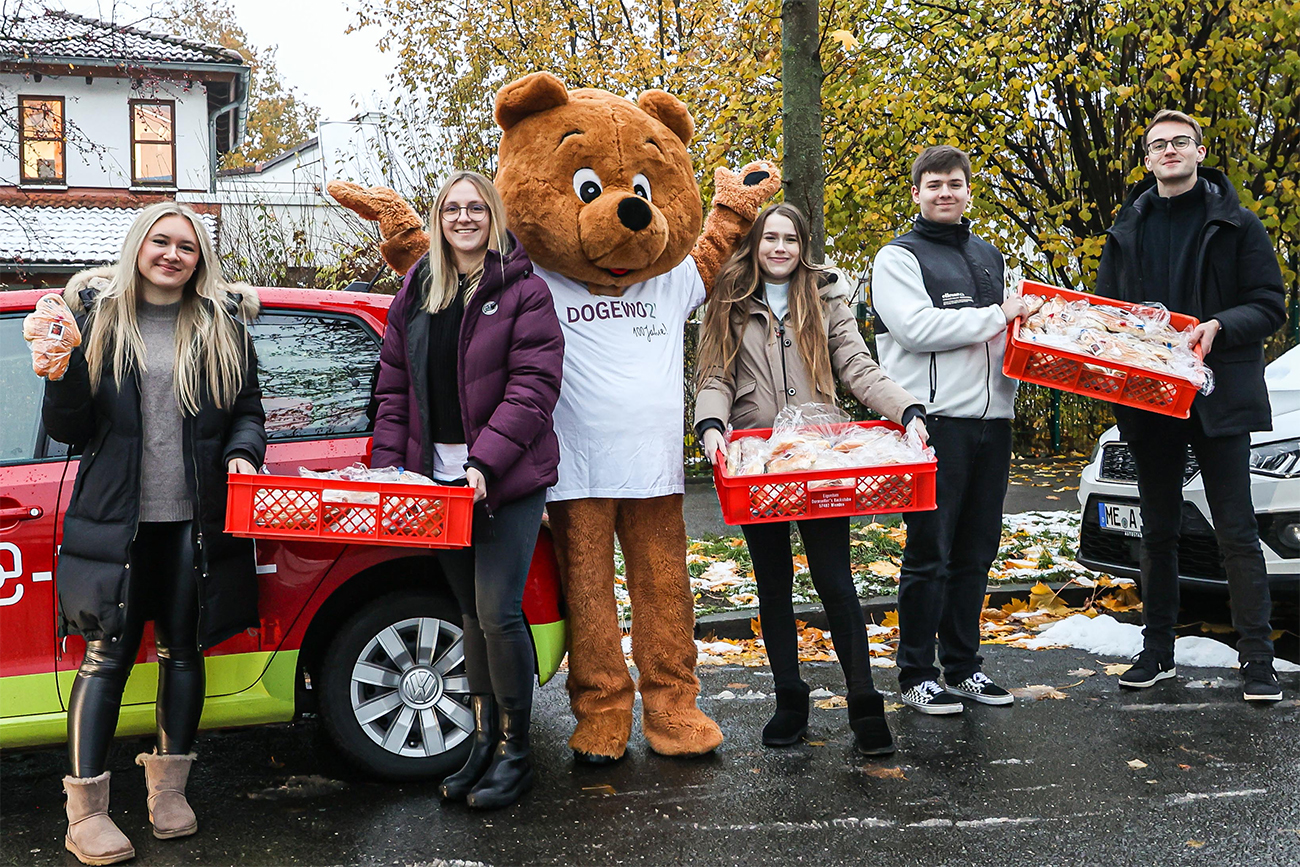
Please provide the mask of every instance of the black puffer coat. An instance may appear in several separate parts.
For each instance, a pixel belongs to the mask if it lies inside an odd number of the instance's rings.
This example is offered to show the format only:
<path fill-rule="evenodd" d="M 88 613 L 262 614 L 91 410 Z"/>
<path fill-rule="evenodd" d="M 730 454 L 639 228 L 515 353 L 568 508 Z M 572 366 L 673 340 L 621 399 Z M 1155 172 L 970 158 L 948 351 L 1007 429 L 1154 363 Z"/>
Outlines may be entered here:
<path fill-rule="evenodd" d="M 46 384 L 42 416 L 49 436 L 63 443 L 85 447 L 66 513 L 56 576 L 61 618 L 61 634 L 78 634 L 89 640 L 113 639 L 122 632 L 129 592 L 130 550 L 139 516 L 142 449 L 140 392 L 134 374 L 119 384 L 107 375 L 92 395 L 86 358 L 78 347 L 62 380 Z M 200 571 L 199 647 L 209 647 L 258 624 L 257 589 L 253 542 L 224 534 L 228 459 L 241 456 L 260 467 L 265 453 L 264 413 L 251 340 L 239 325 L 248 349 L 243 385 L 232 408 L 218 409 L 205 389 L 198 415 L 183 417 L 183 449 L 187 482 L 194 507 L 195 565 Z M 85 333 L 85 311 L 94 297 L 93 290 L 64 292 Z M 231 293 L 226 312 L 232 316 L 256 311 L 256 297 Z"/>
<path fill-rule="evenodd" d="M 1264 375 L 1263 341 L 1286 322 L 1285 290 L 1276 251 L 1259 217 L 1242 205 L 1233 184 L 1219 171 L 1202 167 L 1197 172 L 1207 182 L 1204 224 L 1197 240 L 1191 292 L 1200 309 L 1176 311 L 1219 321 L 1221 328 L 1205 361 L 1214 373 L 1215 387 L 1211 395 L 1196 395 L 1194 404 L 1206 434 L 1214 437 L 1272 430 L 1272 416 Z M 1157 194 L 1155 177 L 1149 176 L 1135 188 L 1117 216 L 1101 255 L 1095 294 L 1138 304 L 1143 301 L 1138 237 L 1140 226 Z M 1117 407 L 1117 415 L 1139 411 Z"/>

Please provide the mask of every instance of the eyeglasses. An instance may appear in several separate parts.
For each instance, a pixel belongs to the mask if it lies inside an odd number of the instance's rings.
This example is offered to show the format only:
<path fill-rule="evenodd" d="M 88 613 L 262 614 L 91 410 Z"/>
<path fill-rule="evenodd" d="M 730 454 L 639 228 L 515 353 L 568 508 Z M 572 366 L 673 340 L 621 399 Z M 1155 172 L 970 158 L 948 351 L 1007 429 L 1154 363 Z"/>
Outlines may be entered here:
<path fill-rule="evenodd" d="M 1168 140 L 1163 139 L 1159 139 L 1151 141 L 1145 146 L 1149 155 L 1157 155 L 1163 153 L 1171 144 L 1177 151 L 1185 151 L 1194 145 L 1198 145 L 1201 143 L 1189 135 L 1180 135 Z"/>
<path fill-rule="evenodd" d="M 460 213 L 464 211 L 472 222 L 481 222 L 488 216 L 488 209 L 485 204 L 476 202 L 463 206 L 447 204 L 441 210 L 441 216 L 444 221 L 453 222 L 459 218 Z"/>

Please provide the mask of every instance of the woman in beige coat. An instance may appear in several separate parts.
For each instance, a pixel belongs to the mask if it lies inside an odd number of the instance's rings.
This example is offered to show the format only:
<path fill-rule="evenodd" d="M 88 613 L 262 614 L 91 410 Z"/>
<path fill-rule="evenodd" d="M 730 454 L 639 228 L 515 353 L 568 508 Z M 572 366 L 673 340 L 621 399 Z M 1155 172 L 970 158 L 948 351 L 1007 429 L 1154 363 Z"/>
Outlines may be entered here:
<path fill-rule="evenodd" d="M 834 275 L 821 270 L 807 260 L 810 238 L 806 217 L 789 203 L 767 207 L 719 274 L 704 316 L 697 373 L 696 429 L 712 462 L 726 446 L 723 431 L 728 424 L 737 429 L 770 427 L 781 408 L 813 402 L 834 403 L 837 378 L 865 406 L 926 436 L 923 404 L 885 376 L 870 354 Z M 882 700 L 872 681 L 864 619 L 854 586 L 849 557 L 849 518 L 841 517 L 797 521 L 813 581 L 825 609 L 834 645 L 846 677 L 849 719 L 859 753 L 881 756 L 895 751 Z M 796 625 L 792 605 L 793 571 L 789 522 L 742 526 L 755 570 L 764 642 L 774 676 L 777 710 L 762 732 L 765 746 L 788 746 L 799 742 L 807 727 L 810 688 L 799 675 Z"/>

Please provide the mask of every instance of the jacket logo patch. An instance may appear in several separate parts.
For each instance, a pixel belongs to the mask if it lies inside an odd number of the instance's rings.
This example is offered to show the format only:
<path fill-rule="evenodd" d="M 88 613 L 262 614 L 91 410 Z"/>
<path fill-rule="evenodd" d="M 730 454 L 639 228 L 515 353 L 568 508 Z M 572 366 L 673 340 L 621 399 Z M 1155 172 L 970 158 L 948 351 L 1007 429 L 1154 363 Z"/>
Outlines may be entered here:
<path fill-rule="evenodd" d="M 498 304 L 494 301 L 489 301 L 482 306 L 482 313 L 485 315 L 492 315 L 496 313 L 498 309 Z"/>
<path fill-rule="evenodd" d="M 942 302 L 944 306 L 952 306 L 960 304 L 974 304 L 974 298 L 968 294 L 957 292 L 946 292 L 942 294 Z"/>

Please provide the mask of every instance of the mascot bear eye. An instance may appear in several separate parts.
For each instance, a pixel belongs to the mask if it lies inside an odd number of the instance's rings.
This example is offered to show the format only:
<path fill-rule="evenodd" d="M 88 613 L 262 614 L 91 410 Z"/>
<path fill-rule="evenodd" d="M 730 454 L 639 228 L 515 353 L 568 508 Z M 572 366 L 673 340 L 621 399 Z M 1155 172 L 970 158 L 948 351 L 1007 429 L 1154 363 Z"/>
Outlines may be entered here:
<path fill-rule="evenodd" d="M 638 173 L 633 179 L 633 190 L 634 194 L 648 201 L 652 201 L 650 181 L 642 174 Z"/>
<path fill-rule="evenodd" d="M 584 203 L 590 203 L 600 196 L 603 191 L 603 186 L 597 174 L 591 168 L 582 168 L 577 171 L 573 178 L 573 185 L 575 192 Z"/>

